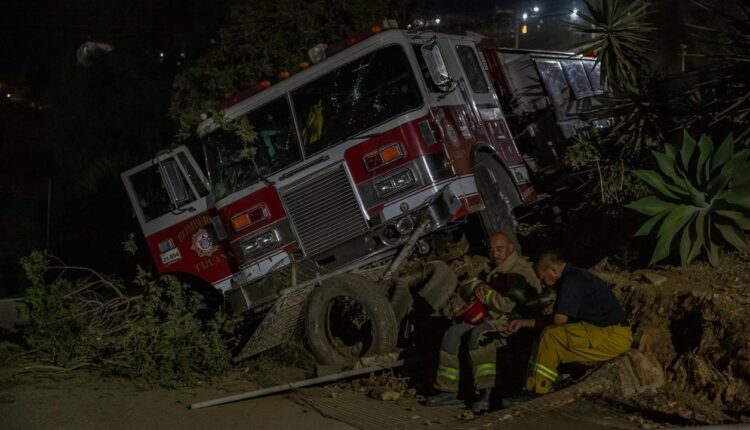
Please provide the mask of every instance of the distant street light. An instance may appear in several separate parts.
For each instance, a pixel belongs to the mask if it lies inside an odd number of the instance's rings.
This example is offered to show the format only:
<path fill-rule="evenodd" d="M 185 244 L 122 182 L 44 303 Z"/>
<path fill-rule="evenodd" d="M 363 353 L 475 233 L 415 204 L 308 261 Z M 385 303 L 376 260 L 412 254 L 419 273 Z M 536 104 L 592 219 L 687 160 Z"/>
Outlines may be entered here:
<path fill-rule="evenodd" d="M 522 15 L 522 19 L 525 20 L 529 19 L 528 18 L 528 13 L 524 12 Z"/>
<path fill-rule="evenodd" d="M 538 6 L 534 6 L 533 9 L 534 12 L 537 13 L 539 12 L 540 8 Z"/>

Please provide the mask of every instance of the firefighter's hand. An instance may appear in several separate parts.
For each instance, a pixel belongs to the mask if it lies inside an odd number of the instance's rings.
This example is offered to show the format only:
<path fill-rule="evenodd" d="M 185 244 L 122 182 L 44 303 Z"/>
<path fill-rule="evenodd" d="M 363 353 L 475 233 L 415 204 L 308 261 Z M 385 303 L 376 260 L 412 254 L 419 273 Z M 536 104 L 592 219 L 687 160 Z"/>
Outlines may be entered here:
<path fill-rule="evenodd" d="M 488 292 L 490 287 L 486 284 L 484 283 L 480 283 L 476 288 L 475 286 L 474 293 L 475 297 L 481 301 L 484 302 L 486 296 Z"/>
<path fill-rule="evenodd" d="M 533 328 L 535 324 L 535 320 L 531 319 L 522 319 L 520 320 L 514 320 L 510 321 L 504 329 L 500 332 L 502 337 L 508 337 L 517 332 L 523 328 Z"/>

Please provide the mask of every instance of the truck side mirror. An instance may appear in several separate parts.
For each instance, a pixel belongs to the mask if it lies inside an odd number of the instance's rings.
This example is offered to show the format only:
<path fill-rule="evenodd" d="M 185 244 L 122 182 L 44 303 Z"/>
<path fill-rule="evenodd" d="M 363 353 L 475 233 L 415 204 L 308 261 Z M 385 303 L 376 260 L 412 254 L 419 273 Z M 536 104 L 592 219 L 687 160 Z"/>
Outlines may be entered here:
<path fill-rule="evenodd" d="M 431 77 L 435 85 L 442 91 L 447 92 L 452 90 L 455 86 L 455 82 L 450 76 L 436 41 L 433 41 L 423 44 L 420 50 Z"/>
<path fill-rule="evenodd" d="M 160 165 L 165 183 L 171 202 L 177 207 L 181 206 L 182 204 L 190 199 L 190 195 L 178 166 L 174 159 L 170 159 L 160 163 Z"/>

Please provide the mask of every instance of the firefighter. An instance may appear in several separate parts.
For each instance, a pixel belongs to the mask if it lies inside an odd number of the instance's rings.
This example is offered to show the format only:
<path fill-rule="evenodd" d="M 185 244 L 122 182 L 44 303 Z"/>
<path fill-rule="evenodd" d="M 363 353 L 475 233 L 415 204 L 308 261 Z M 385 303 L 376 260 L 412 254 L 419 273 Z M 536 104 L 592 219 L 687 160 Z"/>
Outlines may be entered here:
<path fill-rule="evenodd" d="M 558 375 L 558 366 L 562 363 L 603 361 L 612 359 L 629 350 L 633 336 L 624 311 L 611 289 L 605 282 L 592 273 L 567 263 L 555 252 L 546 252 L 539 257 L 534 266 L 535 272 L 545 286 L 558 290 L 553 314 L 548 317 L 537 319 L 522 319 L 510 321 L 502 335 L 509 336 L 523 328 L 544 327 L 528 372 L 525 390 L 519 396 L 503 400 L 503 406 L 508 407 L 534 398 L 549 392 Z"/>
<path fill-rule="evenodd" d="M 439 393 L 427 398 L 425 404 L 429 406 L 437 406 L 463 403 L 457 397 L 460 376 L 459 351 L 463 339 L 468 343 L 469 357 L 472 369 L 474 386 L 480 393 L 479 400 L 472 404 L 472 410 L 477 413 L 488 411 L 490 393 L 495 384 L 496 374 L 496 360 L 498 348 L 506 345 L 506 340 L 500 336 L 500 331 L 504 329 L 510 317 L 535 316 L 539 308 L 538 296 L 541 292 L 541 283 L 535 275 L 531 264 L 515 251 L 512 243 L 506 235 L 498 233 L 489 238 L 488 255 L 495 268 L 481 277 L 485 282 L 478 281 L 474 289 L 474 298 L 486 306 L 490 318 L 479 325 L 462 322 L 451 326 L 446 332 L 442 340 L 435 386 Z"/>

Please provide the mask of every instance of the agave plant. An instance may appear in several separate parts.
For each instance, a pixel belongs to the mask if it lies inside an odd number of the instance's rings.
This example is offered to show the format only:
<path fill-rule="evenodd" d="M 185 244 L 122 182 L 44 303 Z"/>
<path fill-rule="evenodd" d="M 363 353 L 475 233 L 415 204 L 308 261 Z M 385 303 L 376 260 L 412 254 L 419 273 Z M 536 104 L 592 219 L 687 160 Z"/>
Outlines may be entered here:
<path fill-rule="evenodd" d="M 655 232 L 658 238 L 651 260 L 651 265 L 669 256 L 674 249 L 678 249 L 682 265 L 687 265 L 703 252 L 707 254 L 710 264 L 717 266 L 721 249 L 728 244 L 740 250 L 748 249 L 744 232 L 750 231 L 750 150 L 746 149 L 735 152 L 733 136 L 729 135 L 716 150 L 710 137 L 703 135 L 697 142 L 685 131 L 681 149 L 665 144 L 665 153 L 653 152 L 660 171 L 646 170 L 633 171 L 635 175 L 656 193 L 626 206 L 650 217 L 637 232 L 636 237 Z"/>
<path fill-rule="evenodd" d="M 649 3 L 644 0 L 584 0 L 589 13 L 575 12 L 584 23 L 568 23 L 574 31 L 591 35 L 591 39 L 575 47 L 575 52 L 582 53 L 594 50 L 597 55 L 597 61 L 602 63 L 602 81 L 617 85 L 626 86 L 634 81 L 637 71 L 646 63 L 650 62 L 649 54 L 650 50 L 646 47 L 651 40 L 651 33 L 655 31 L 655 27 L 646 21 Z"/>

